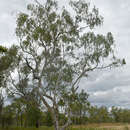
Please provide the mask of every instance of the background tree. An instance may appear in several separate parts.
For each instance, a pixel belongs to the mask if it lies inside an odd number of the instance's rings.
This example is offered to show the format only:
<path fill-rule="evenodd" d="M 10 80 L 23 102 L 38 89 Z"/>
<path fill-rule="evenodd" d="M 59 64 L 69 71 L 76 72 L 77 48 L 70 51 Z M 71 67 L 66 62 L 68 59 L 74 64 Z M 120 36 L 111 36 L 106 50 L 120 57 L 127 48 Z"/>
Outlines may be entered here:
<path fill-rule="evenodd" d="M 3 71 L 1 68 L 0 73 L 0 123 L 1 125 L 2 115 L 2 111 L 4 103 L 3 90 L 2 90 L 3 76 L 3 72 L 1 71 Z M 7 52 L 7 48 L 6 48 L 2 46 L 0 46 L 0 60 L 1 64 L 3 61 L 2 60 L 2 56 L 5 56 L 3 55 Z"/>
<path fill-rule="evenodd" d="M 14 112 L 15 112 L 14 116 L 14 120 L 16 121 L 13 121 L 17 123 L 14 123 L 18 126 L 22 126 L 20 127 L 24 126 L 24 117 L 23 117 L 25 112 L 26 106 L 26 105 L 21 98 L 16 98 L 15 100 L 14 98 L 11 104 L 11 106 Z"/>
<path fill-rule="evenodd" d="M 111 118 L 110 113 L 109 113 L 107 108 L 103 106 L 102 107 L 92 106 L 91 106 L 88 113 L 88 121 L 91 123 L 104 123 L 111 122 Z"/>
<path fill-rule="evenodd" d="M 0 90 L 0 126 L 1 124 L 2 117 L 2 113 L 4 102 L 4 98 L 2 92 L 2 90 Z"/>
<path fill-rule="evenodd" d="M 0 51 L 1 51 L 0 54 L 0 87 L 5 88 L 7 85 L 8 77 L 12 69 L 14 70 L 15 66 L 15 62 L 17 59 L 16 60 L 17 50 L 18 49 L 16 45 L 15 47 L 13 44 L 13 46 L 9 48 L 10 49 L 0 47 L 1 48 Z"/>
<path fill-rule="evenodd" d="M 122 108 L 115 107 L 113 106 L 110 113 L 111 113 L 112 118 L 114 122 L 123 122 L 123 118 L 125 115 L 125 110 L 121 109 Z M 125 119 L 127 119 L 126 116 Z M 127 116 L 128 116 L 128 115 L 127 114 Z"/>
<path fill-rule="evenodd" d="M 7 48 L 6 48 L 2 46 L 0 46 L 0 61 L 1 63 L 0 64 L 2 64 L 3 60 L 2 60 L 4 55 L 7 51 Z M 2 81 L 3 83 L 2 79 L 3 81 L 3 75 L 2 71 L 5 69 L 1 68 L 0 71 L 0 87 L 2 87 Z"/>
<path fill-rule="evenodd" d="M 12 106 L 11 105 L 7 105 L 9 106 L 4 107 L 2 113 L 2 128 L 6 127 L 6 128 L 13 125 L 15 123 L 13 121 L 15 120 L 13 120 L 16 113 L 15 112 Z"/>
<path fill-rule="evenodd" d="M 95 34 L 93 31 L 94 28 L 103 24 L 103 18 L 99 14 L 97 7 L 90 8 L 90 4 L 82 0 L 76 1 L 70 1 L 69 6 L 71 7 L 73 14 L 64 7 L 61 9 L 58 8 L 58 2 L 51 0 L 47 0 L 42 6 L 37 0 L 35 4 L 28 5 L 27 10 L 28 8 L 29 13 L 20 13 L 17 19 L 17 23 L 16 34 L 19 40 L 20 47 L 13 64 L 15 66 L 14 70 L 10 72 L 10 80 L 12 83 L 9 88 L 10 93 L 14 93 L 23 97 L 27 100 L 33 97 L 32 94 L 37 93 L 38 97 L 42 102 L 42 103 L 51 114 L 55 128 L 55 130 L 63 130 L 71 124 L 72 110 L 72 101 L 74 102 L 75 96 L 79 96 L 77 92 L 79 87 L 79 82 L 83 77 L 87 77 L 89 72 L 97 69 L 101 69 L 121 65 L 126 62 L 116 58 L 114 54 L 114 40 L 112 34 L 110 32 L 105 36 L 101 34 Z M 59 100 L 62 100 L 63 110 L 62 112 L 66 115 L 66 122 L 61 127 L 59 123 L 60 121 L 59 115 L 61 106 L 59 104 Z M 13 71 L 17 77 L 13 78 Z"/>
<path fill-rule="evenodd" d="M 45 126 L 50 126 L 48 127 L 53 126 L 53 122 L 51 114 L 49 111 L 45 111 L 47 112 L 44 112 L 44 117 L 43 115 L 44 121 L 43 122 Z"/>
<path fill-rule="evenodd" d="M 75 124 L 81 124 L 86 123 L 87 119 L 86 116 L 87 118 L 88 109 L 89 111 L 90 103 L 88 101 L 88 94 L 83 90 L 79 93 L 74 94 L 76 95 L 71 95 L 76 97 L 73 99 L 75 101 L 71 101 L 71 105 L 72 113 L 71 112 L 73 121 Z"/>
<path fill-rule="evenodd" d="M 42 112 L 41 111 L 38 107 L 27 104 L 26 109 L 26 118 L 27 126 L 35 126 L 37 129 L 39 127 L 40 121 L 41 119 L 42 121 Z"/>

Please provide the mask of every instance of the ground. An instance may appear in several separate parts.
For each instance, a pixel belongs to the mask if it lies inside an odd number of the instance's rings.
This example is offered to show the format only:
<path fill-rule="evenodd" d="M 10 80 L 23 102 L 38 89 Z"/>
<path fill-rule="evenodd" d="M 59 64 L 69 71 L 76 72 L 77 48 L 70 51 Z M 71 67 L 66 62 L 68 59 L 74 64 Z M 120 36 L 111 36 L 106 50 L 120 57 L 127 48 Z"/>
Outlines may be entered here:
<path fill-rule="evenodd" d="M 119 123 L 121 124 L 117 123 L 115 124 L 111 123 L 108 123 L 104 124 L 92 124 L 84 125 L 72 126 L 72 128 L 70 129 L 67 130 L 130 130 L 130 124 L 123 124 Z M 49 127 L 42 127 L 38 129 L 36 128 L 12 128 L 0 129 L 1 130 L 53 130 L 53 128 Z"/>

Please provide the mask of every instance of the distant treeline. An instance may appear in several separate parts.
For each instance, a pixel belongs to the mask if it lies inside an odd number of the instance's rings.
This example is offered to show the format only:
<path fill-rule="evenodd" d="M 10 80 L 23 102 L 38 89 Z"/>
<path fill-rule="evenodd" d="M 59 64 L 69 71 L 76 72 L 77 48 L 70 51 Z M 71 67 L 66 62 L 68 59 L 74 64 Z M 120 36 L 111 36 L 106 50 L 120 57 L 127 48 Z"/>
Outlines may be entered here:
<path fill-rule="evenodd" d="M 42 108 L 41 110 L 41 106 L 39 107 L 34 107 L 34 105 L 31 105 L 20 101 L 22 100 L 18 99 L 14 101 L 10 105 L 3 107 L 1 112 L 0 119 L 0 124 L 2 127 L 13 126 L 19 126 L 24 127 L 37 126 L 35 127 L 44 126 L 53 126 L 53 121 L 50 112 L 46 111 L 40 111 L 44 109 Z M 112 107 L 111 110 L 108 110 L 108 108 L 104 106 L 100 107 L 88 105 L 88 107 L 84 107 L 80 106 L 81 107 L 76 106 L 73 108 L 72 119 L 72 124 L 77 125 L 85 124 L 90 123 L 130 123 L 130 110 L 128 109 L 124 109 L 116 107 Z M 65 115 L 61 113 L 63 112 L 59 113 L 60 123 L 60 125 L 64 124 L 66 121 L 66 115 Z"/>

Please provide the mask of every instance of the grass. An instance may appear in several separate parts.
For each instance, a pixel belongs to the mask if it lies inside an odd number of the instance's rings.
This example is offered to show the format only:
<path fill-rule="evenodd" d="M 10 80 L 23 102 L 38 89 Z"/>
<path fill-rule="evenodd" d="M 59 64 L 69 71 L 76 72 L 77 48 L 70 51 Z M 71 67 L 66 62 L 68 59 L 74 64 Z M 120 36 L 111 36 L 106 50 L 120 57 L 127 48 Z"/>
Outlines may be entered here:
<path fill-rule="evenodd" d="M 53 130 L 53 128 L 51 127 L 47 127 L 43 126 L 39 128 L 38 129 L 33 127 L 27 128 L 19 127 L 15 127 L 9 128 L 11 127 L 7 128 L 3 128 L 5 129 L 1 128 L 0 130 Z"/>
<path fill-rule="evenodd" d="M 45 126 L 38 128 L 38 129 L 33 127 L 27 128 L 19 127 L 15 127 L 3 128 L 5 129 L 1 128 L 0 130 L 53 130 L 53 128 L 51 127 L 46 127 Z"/>
<path fill-rule="evenodd" d="M 87 125 L 73 126 L 69 129 L 66 130 L 130 130 L 130 125 L 128 124 L 89 124 Z M 0 129 L 1 130 L 55 130 L 51 127 L 47 127 L 43 126 L 38 129 L 36 128 L 30 128 L 32 127 L 28 128 L 10 128 Z"/>

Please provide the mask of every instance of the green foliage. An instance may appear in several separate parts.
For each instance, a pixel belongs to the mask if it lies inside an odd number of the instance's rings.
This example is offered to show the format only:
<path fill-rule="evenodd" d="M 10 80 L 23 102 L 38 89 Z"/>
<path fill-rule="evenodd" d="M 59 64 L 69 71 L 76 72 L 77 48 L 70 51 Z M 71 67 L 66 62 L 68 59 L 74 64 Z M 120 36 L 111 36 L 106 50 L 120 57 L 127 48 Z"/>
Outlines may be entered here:
<path fill-rule="evenodd" d="M 45 112 L 43 119 L 44 119 L 44 125 L 48 126 L 50 126 L 48 127 L 53 126 L 53 120 L 50 112 L 46 111 L 48 112 Z"/>
<path fill-rule="evenodd" d="M 13 119 L 15 115 L 15 114 L 12 107 L 10 106 L 6 106 L 8 107 L 3 108 L 1 116 L 1 124 L 3 128 L 6 127 L 7 127 L 11 126 L 14 122 L 13 123 L 14 120 Z"/>
<path fill-rule="evenodd" d="M 111 115 L 113 119 L 113 122 L 120 122 L 129 123 L 130 121 L 130 110 L 128 109 L 124 109 L 118 108 L 113 106 L 111 111 Z"/>
<path fill-rule="evenodd" d="M 12 63 L 14 63 L 16 59 L 14 58 L 16 58 L 17 50 L 18 49 L 17 46 L 13 46 L 9 49 L 8 50 L 5 55 L 3 55 L 0 59 L 1 60 L 0 65 L 0 72 L 1 72 L 8 69 L 10 66 L 10 68 L 13 67 Z"/>
<path fill-rule="evenodd" d="M 16 54 L 17 56 L 18 47 L 14 45 L 12 46 L 8 49 L 4 48 L 4 52 L 5 52 L 7 53 L 3 53 L 0 58 L 0 87 L 6 87 L 6 82 L 7 84 L 9 74 L 11 73 L 12 69 L 15 69 L 17 59 Z"/>
<path fill-rule="evenodd" d="M 7 52 L 7 48 L 4 47 L 0 45 L 0 53 L 2 53 Z"/>
<path fill-rule="evenodd" d="M 110 113 L 109 113 L 107 108 L 105 107 L 99 107 L 99 108 L 96 106 L 91 106 L 88 113 L 89 115 L 88 120 L 90 121 L 88 122 L 94 123 L 92 122 L 99 123 L 104 123 L 111 122 L 111 120 Z"/>
<path fill-rule="evenodd" d="M 42 114 L 40 110 L 39 111 L 38 107 L 32 106 L 27 105 L 26 112 L 26 121 L 28 125 L 26 126 L 34 126 L 37 124 L 35 123 L 40 123 L 40 121 L 42 118 L 41 114 L 42 116 Z"/>

